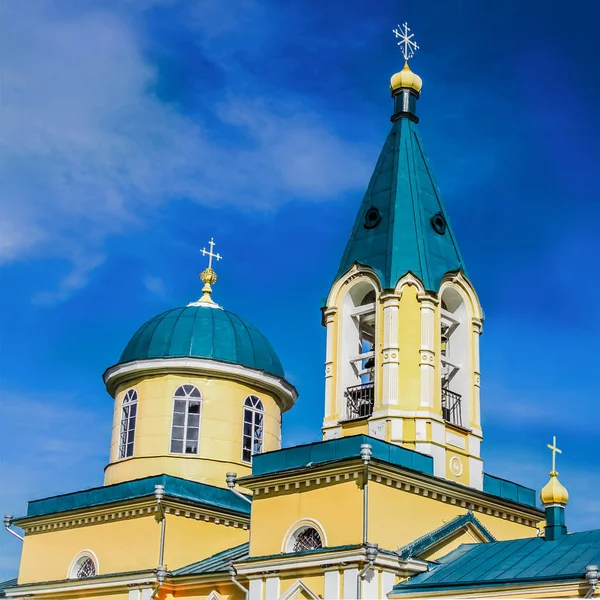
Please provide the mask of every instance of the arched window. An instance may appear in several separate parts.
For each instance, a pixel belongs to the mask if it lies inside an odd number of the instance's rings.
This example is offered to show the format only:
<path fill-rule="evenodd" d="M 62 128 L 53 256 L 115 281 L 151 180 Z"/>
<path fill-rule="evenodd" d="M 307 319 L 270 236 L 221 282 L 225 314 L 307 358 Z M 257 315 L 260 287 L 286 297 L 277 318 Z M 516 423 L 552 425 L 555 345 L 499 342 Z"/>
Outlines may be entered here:
<path fill-rule="evenodd" d="M 245 462 L 251 462 L 253 454 L 257 454 L 263 452 L 264 422 L 264 409 L 261 401 L 257 396 L 251 395 L 246 398 L 244 405 L 242 460 Z"/>
<path fill-rule="evenodd" d="M 173 453 L 194 454 L 198 454 L 199 448 L 200 415 L 201 411 L 201 393 L 194 385 L 186 384 L 178 387 L 174 395 L 173 415 L 170 452 Z"/>
<path fill-rule="evenodd" d="M 376 292 L 371 282 L 367 280 L 363 280 L 353 286 L 347 294 L 344 301 L 342 329 L 342 351 L 343 355 L 341 369 L 343 390 L 345 402 L 345 418 L 349 419 L 369 417 L 372 413 L 374 404 L 376 328 Z"/>
<path fill-rule="evenodd" d="M 442 291 L 440 314 L 442 398 L 442 411 L 444 420 L 455 425 L 462 426 L 465 421 L 465 413 L 468 409 L 468 367 L 469 363 L 468 346 L 468 333 L 466 305 L 460 293 L 455 289 L 448 287 Z"/>
<path fill-rule="evenodd" d="M 69 578 L 74 579 L 79 579 L 91 577 L 98 575 L 97 561 L 94 554 L 90 551 L 83 551 L 72 561 L 69 573 Z"/>
<path fill-rule="evenodd" d="M 298 552 L 322 548 L 323 546 L 321 537 L 319 533 L 315 528 L 308 526 L 304 526 L 295 531 L 290 540 L 290 552 Z"/>
<path fill-rule="evenodd" d="M 135 389 L 129 389 L 123 397 L 120 428 L 119 455 L 120 459 L 129 457 L 133 455 L 135 431 L 136 424 L 138 396 Z"/>

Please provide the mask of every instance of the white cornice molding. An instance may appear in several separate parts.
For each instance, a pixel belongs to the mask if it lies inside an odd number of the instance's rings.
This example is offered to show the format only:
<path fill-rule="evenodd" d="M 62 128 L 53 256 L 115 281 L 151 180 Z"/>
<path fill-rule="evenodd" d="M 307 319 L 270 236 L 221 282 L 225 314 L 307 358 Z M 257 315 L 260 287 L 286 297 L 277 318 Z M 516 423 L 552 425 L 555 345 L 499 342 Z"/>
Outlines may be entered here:
<path fill-rule="evenodd" d="M 335 282 L 331 289 L 327 299 L 326 309 L 328 310 L 335 307 L 338 307 L 340 303 L 340 294 L 344 286 L 361 277 L 364 277 L 370 281 L 374 286 L 377 292 L 381 294 L 382 288 L 378 275 L 372 268 L 354 263 L 354 265 Z"/>
<path fill-rule="evenodd" d="M 240 380 L 252 385 L 258 386 L 274 393 L 279 402 L 282 413 L 293 407 L 298 395 L 297 391 L 293 385 L 283 378 L 243 366 L 210 359 L 183 357 L 177 358 L 165 358 L 137 360 L 112 366 L 105 371 L 103 377 L 108 393 L 114 397 L 117 386 L 121 383 L 143 376 L 159 375 L 167 373 L 188 374 L 199 376 L 210 376 L 226 379 Z"/>
<path fill-rule="evenodd" d="M 275 571 L 282 572 L 303 569 L 330 569 L 334 566 L 349 568 L 348 563 L 363 564 L 366 560 L 366 553 L 364 548 L 353 548 L 342 550 L 338 549 L 302 555 L 296 555 L 292 553 L 284 554 L 248 561 L 234 562 L 235 568 L 239 575 L 249 577 Z M 379 553 L 374 563 L 375 568 L 397 571 L 399 575 L 408 576 L 427 571 L 427 562 L 416 559 L 403 560 L 398 556 Z"/>
<path fill-rule="evenodd" d="M 15 588 L 6 588 L 4 592 L 7 598 L 30 597 L 36 597 L 49 594 L 56 595 L 60 593 L 71 592 L 79 592 L 87 590 L 95 590 L 95 591 L 126 587 L 126 588 L 146 586 L 155 586 L 158 582 L 155 574 L 151 572 L 143 576 L 139 573 L 117 576 L 112 575 L 94 577 L 93 579 L 78 579 L 60 580 L 53 582 L 48 582 L 37 584 L 28 584 L 21 586 L 15 586 Z"/>
<path fill-rule="evenodd" d="M 31 517 L 25 517 L 14 521 L 27 535 L 95 525 L 127 519 L 145 517 L 153 515 L 159 511 L 154 499 L 143 498 L 130 500 L 109 506 L 104 505 L 75 509 L 71 511 Z M 219 511 L 216 507 L 193 506 L 167 497 L 163 502 L 166 514 L 199 520 L 245 530 L 250 527 L 250 515 L 234 514 Z"/>
<path fill-rule="evenodd" d="M 447 480 L 422 474 L 380 462 L 375 459 L 370 466 L 369 479 L 382 484 L 468 510 L 485 514 L 534 528 L 544 517 L 543 511 L 526 505 L 516 505 L 512 502 L 466 486 L 458 486 Z M 292 472 L 280 472 L 254 477 L 250 476 L 240 481 L 244 486 L 253 491 L 253 499 L 259 500 L 272 493 L 298 493 L 333 483 L 358 479 L 361 465 L 360 458 L 349 460 L 343 464 L 337 463 L 320 465 Z"/>

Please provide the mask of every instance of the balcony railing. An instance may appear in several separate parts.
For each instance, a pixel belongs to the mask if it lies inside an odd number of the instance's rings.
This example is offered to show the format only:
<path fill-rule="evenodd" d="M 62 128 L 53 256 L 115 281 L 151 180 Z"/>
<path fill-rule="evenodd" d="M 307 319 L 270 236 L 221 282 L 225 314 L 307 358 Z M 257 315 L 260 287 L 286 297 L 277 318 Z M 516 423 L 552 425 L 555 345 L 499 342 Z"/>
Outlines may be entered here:
<path fill-rule="evenodd" d="M 346 401 L 346 418 L 351 419 L 362 418 L 370 416 L 373 412 L 374 402 L 374 382 L 367 382 L 359 385 L 348 387 L 344 394 Z"/>
<path fill-rule="evenodd" d="M 444 420 L 452 424 L 462 427 L 462 418 L 461 403 L 462 399 L 460 394 L 453 392 L 446 388 L 442 388 L 442 415 Z"/>

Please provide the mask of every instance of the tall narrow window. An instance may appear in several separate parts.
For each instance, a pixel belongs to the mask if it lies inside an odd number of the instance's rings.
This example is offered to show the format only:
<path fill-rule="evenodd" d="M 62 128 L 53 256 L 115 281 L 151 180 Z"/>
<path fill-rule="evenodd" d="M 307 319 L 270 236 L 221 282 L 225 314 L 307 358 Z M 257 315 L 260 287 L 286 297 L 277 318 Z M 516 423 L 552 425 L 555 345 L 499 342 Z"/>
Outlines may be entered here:
<path fill-rule="evenodd" d="M 129 457 L 133 455 L 137 410 L 138 395 L 135 389 L 129 389 L 123 397 L 120 430 L 119 455 L 120 459 Z"/>
<path fill-rule="evenodd" d="M 199 448 L 200 415 L 201 411 L 201 395 L 199 389 L 192 385 L 186 384 L 177 388 L 174 395 L 173 419 L 172 424 L 171 445 L 170 449 L 171 453 L 198 454 Z"/>
<path fill-rule="evenodd" d="M 246 398 L 244 405 L 243 439 L 242 458 L 243 462 L 251 462 L 253 454 L 257 454 L 263 452 L 264 416 L 264 410 L 263 405 L 260 399 L 253 395 L 251 395 Z"/>

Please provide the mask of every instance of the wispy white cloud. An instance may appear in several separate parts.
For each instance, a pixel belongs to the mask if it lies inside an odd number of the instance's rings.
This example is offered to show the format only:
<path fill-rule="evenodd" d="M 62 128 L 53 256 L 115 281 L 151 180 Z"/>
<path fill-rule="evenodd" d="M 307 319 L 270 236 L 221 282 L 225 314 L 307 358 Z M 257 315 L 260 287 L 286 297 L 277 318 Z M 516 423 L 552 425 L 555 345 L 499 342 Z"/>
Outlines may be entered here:
<path fill-rule="evenodd" d="M 165 295 L 166 291 L 164 282 L 162 278 L 150 275 L 147 275 L 144 279 L 144 287 L 151 293 L 162 299 Z"/>
<path fill-rule="evenodd" d="M 154 92 L 158 73 L 142 52 L 143 41 L 122 14 L 79 6 L 75 12 L 49 0 L 27 5 L 15 3 L 5 6 L 3 133 L 0 149 L 3 206 L 1 260 L 7 262 L 28 258 L 60 257 L 73 263 L 72 272 L 53 290 L 41 293 L 35 300 L 41 303 L 59 302 L 85 285 L 92 271 L 104 260 L 106 238 L 140 226 L 153 207 L 182 197 L 201 203 L 231 204 L 247 209 L 258 206 L 269 210 L 293 199 L 327 199 L 363 185 L 370 165 L 359 149 L 346 145 L 311 109 L 282 97 L 272 104 L 250 97 L 244 104 L 228 100 L 192 119 L 179 107 L 160 100 Z M 213 135 L 219 127 L 233 128 L 234 136 Z M 208 89 L 212 81 L 199 82 Z"/>

